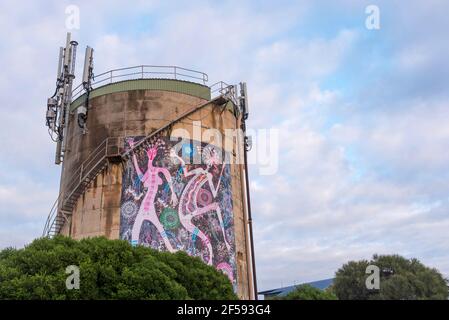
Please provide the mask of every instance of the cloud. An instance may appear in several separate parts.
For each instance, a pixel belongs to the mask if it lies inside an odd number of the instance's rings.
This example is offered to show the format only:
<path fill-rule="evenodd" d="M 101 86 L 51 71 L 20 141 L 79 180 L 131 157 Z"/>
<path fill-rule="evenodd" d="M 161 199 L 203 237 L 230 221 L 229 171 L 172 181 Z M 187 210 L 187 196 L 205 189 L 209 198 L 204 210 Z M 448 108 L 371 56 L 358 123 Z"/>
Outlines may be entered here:
<path fill-rule="evenodd" d="M 2 204 L 0 211 L 0 217 L 2 220 L 2 226 L 4 227 L 13 225 L 19 222 L 23 219 L 29 222 L 39 222 L 42 217 L 42 211 L 46 212 L 48 209 L 48 203 L 54 202 L 55 189 L 46 189 L 44 184 L 36 184 L 29 180 L 27 185 L 22 182 L 17 181 L 15 186 L 0 186 L 0 201 Z"/>
<path fill-rule="evenodd" d="M 292 40 L 286 40 L 278 41 L 260 49 L 256 54 L 256 65 L 265 71 L 270 71 L 265 73 L 265 80 L 274 78 L 277 80 L 290 76 L 293 68 L 302 79 L 313 80 L 330 74 L 339 66 L 344 55 L 353 44 L 357 37 L 357 33 L 353 30 L 341 30 L 333 39 L 324 39 L 300 40 L 296 41 Z"/>
<path fill-rule="evenodd" d="M 336 124 L 331 130 L 335 141 L 354 144 L 361 149 L 363 156 L 380 161 L 394 168 L 398 172 L 404 172 L 417 174 L 422 173 L 432 174 L 437 169 L 443 170 L 447 165 L 449 158 L 449 130 L 445 124 L 449 119 L 449 112 L 447 108 L 449 100 L 431 101 L 412 101 L 408 101 L 406 107 L 399 106 L 395 111 L 395 106 L 391 105 L 391 111 L 385 112 L 366 113 L 362 115 L 350 116 L 345 124 Z M 368 124 L 365 126 L 359 126 L 362 121 Z"/>

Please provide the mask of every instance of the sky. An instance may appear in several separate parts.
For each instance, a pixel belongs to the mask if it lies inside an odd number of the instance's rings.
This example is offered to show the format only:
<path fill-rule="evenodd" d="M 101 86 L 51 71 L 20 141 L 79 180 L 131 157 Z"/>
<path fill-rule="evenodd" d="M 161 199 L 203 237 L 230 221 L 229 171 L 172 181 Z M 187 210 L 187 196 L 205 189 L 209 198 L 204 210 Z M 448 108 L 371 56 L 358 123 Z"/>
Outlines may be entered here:
<path fill-rule="evenodd" d="M 54 92 L 58 47 L 64 44 L 67 30 L 79 43 L 79 57 L 87 44 L 95 49 L 95 73 L 115 68 L 143 64 L 176 65 L 203 71 L 209 75 L 210 84 L 222 80 L 229 83 L 247 82 L 251 112 L 248 121 L 249 129 L 279 130 L 278 166 L 274 175 L 262 175 L 257 164 L 249 166 L 258 285 L 260 290 L 334 277 L 336 270 L 349 260 L 369 259 L 374 254 L 399 254 L 409 258 L 415 257 L 449 277 L 449 21 L 449 2 L 442 0 L 416 1 L 366 1 L 360 0 L 322 1 L 45 1 L 34 2 L 2 0 L 0 4 L 0 142 L 0 248 L 12 246 L 21 247 L 40 236 L 48 213 L 58 194 L 60 167 L 54 164 L 54 145 L 48 136 L 44 121 L 47 97 Z M 68 30 L 66 8 L 70 5 L 78 6 L 80 15 L 79 29 Z M 379 9 L 380 29 L 368 29 L 366 7 L 375 4 Z"/>

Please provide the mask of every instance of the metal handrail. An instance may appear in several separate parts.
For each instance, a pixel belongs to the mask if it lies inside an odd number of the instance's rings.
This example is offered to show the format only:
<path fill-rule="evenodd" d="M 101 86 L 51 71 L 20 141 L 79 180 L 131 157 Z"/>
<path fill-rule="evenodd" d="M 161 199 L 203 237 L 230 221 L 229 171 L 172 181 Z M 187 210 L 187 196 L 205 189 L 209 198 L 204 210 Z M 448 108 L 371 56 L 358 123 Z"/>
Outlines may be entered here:
<path fill-rule="evenodd" d="M 218 95 L 220 96 L 216 97 L 210 101 L 205 102 L 192 108 L 176 118 L 172 120 L 167 124 L 152 132 L 142 139 L 139 142 L 135 143 L 133 147 L 121 153 L 122 158 L 126 159 L 126 158 L 130 156 L 130 154 L 139 148 L 146 143 L 149 139 L 158 134 L 171 127 L 175 123 L 208 105 L 214 101 L 220 99 L 220 97 L 226 97 L 223 95 Z"/>
<path fill-rule="evenodd" d="M 124 139 L 123 137 L 108 137 L 101 142 L 90 154 L 89 157 L 82 162 L 79 167 L 71 176 L 71 177 L 67 180 L 71 182 L 63 188 L 66 190 L 71 190 L 64 198 L 64 203 L 71 195 L 73 190 L 75 190 L 78 184 L 82 182 L 100 162 L 109 156 L 114 156 L 119 155 L 120 141 Z M 117 148 L 117 152 L 109 152 L 111 146 Z M 116 143 L 112 143 L 115 139 Z"/>
<path fill-rule="evenodd" d="M 83 173 L 83 172 L 87 166 L 88 163 L 89 165 L 92 161 L 92 159 L 97 157 L 103 149 L 103 145 L 105 145 L 107 139 L 105 139 L 90 153 L 89 157 L 82 162 L 79 166 L 78 169 L 65 181 L 69 181 L 69 184 L 65 186 L 64 187 L 65 190 L 69 190 L 80 181 L 82 181 Z"/>
<path fill-rule="evenodd" d="M 164 78 L 179 80 L 184 80 L 184 79 L 197 81 L 205 85 L 208 80 L 208 76 L 206 73 L 190 69 L 177 66 L 142 65 L 113 69 L 96 75 L 91 85 L 94 88 L 99 87 L 100 84 L 109 82 L 112 83 L 123 80 L 152 78 L 148 75 L 157 75 Z M 72 99 L 74 100 L 83 94 L 85 90 L 83 85 L 81 82 L 72 92 Z"/>
<path fill-rule="evenodd" d="M 236 86 L 232 85 L 231 85 L 223 81 L 218 81 L 210 86 L 211 94 L 214 95 L 216 94 L 219 95 L 225 94 L 231 88 Z"/>
<path fill-rule="evenodd" d="M 73 173 L 69 179 L 70 183 L 63 188 L 65 192 L 61 192 L 52 207 L 46 221 L 43 232 L 43 236 L 49 236 L 55 224 L 59 211 L 71 197 L 79 186 L 107 157 L 120 155 L 120 142 L 125 139 L 122 137 L 108 137 L 101 142 L 91 153 L 88 158 L 83 161 L 77 170 Z"/>
<path fill-rule="evenodd" d="M 61 194 L 60 194 L 54 203 L 47 218 L 44 228 L 43 232 L 43 236 L 45 236 L 48 234 L 52 227 L 55 222 L 58 210 L 58 205 Z"/>
<path fill-rule="evenodd" d="M 211 94 L 212 97 L 214 98 L 218 96 L 222 96 L 226 97 L 230 99 L 234 102 L 235 105 L 238 105 L 238 101 L 237 86 L 235 85 L 231 85 L 223 81 L 220 81 L 215 83 L 210 86 Z"/>

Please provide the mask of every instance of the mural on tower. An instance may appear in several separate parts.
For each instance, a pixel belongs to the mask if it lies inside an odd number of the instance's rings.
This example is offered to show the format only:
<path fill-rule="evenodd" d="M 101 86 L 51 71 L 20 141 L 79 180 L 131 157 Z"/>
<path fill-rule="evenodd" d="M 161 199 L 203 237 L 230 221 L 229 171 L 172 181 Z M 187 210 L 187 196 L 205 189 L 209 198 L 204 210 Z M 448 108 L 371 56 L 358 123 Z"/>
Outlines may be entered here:
<path fill-rule="evenodd" d="M 168 137 L 159 137 L 145 143 L 144 147 L 132 153 L 123 170 L 120 222 L 120 238 L 130 241 L 134 245 L 141 245 L 160 250 L 167 250 L 171 252 L 182 250 L 193 256 L 198 256 L 206 263 L 214 266 L 225 273 L 236 288 L 235 236 L 234 231 L 230 165 L 220 160 L 228 155 L 218 147 L 190 140 L 171 141 Z M 125 143 L 125 148 L 131 148 L 144 137 L 128 137 Z"/>

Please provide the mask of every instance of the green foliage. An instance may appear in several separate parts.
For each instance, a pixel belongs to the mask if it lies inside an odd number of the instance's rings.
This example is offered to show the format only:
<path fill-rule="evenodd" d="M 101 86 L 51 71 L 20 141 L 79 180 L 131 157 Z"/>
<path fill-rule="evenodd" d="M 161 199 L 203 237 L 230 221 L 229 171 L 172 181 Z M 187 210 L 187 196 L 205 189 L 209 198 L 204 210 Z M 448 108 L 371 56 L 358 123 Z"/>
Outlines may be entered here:
<path fill-rule="evenodd" d="M 34 241 L 23 249 L 18 250 L 10 248 L 0 251 L 0 299 L 236 299 L 231 283 L 224 274 L 205 264 L 198 258 L 191 257 L 183 252 L 172 253 L 160 252 L 139 246 L 134 248 L 127 241 L 117 240 L 109 240 L 103 237 L 85 239 L 78 241 L 66 237 L 58 236 L 52 239 L 42 238 Z M 64 272 L 69 265 L 79 266 L 80 272 L 80 290 L 70 290 L 66 289 L 66 280 L 69 275 Z"/>
<path fill-rule="evenodd" d="M 215 268 L 212 267 L 204 268 L 204 262 L 197 258 L 192 258 L 185 253 L 180 251 L 174 254 L 164 252 L 154 251 L 159 260 L 163 262 L 176 271 L 174 279 L 183 286 L 189 289 L 188 293 L 191 298 L 200 300 L 205 299 L 232 299 L 235 297 L 233 290 L 228 278 L 224 274 L 220 273 L 220 277 L 216 276 L 217 272 Z"/>
<path fill-rule="evenodd" d="M 331 291 L 325 290 L 324 291 L 307 284 L 303 284 L 296 287 L 296 289 L 291 292 L 283 297 L 277 298 L 283 300 L 337 300 L 337 297 Z"/>
<path fill-rule="evenodd" d="M 401 299 L 412 300 L 431 299 L 446 300 L 449 296 L 447 282 L 438 270 L 424 266 L 423 264 L 416 259 L 407 259 L 397 255 L 374 255 L 372 260 L 351 261 L 344 265 L 336 273 L 333 288 L 338 298 L 348 300 L 374 300 L 378 299 L 387 300 L 397 300 Z M 380 290 L 370 290 L 366 288 L 365 282 L 369 274 L 365 273 L 368 265 L 374 265 L 380 268 Z M 386 269 L 394 270 L 392 274 L 381 272 Z"/>

